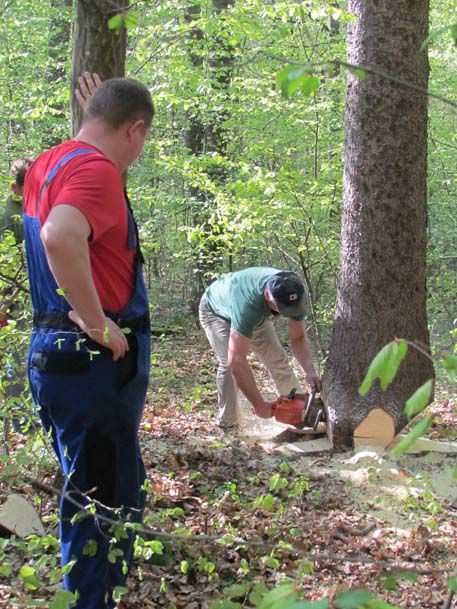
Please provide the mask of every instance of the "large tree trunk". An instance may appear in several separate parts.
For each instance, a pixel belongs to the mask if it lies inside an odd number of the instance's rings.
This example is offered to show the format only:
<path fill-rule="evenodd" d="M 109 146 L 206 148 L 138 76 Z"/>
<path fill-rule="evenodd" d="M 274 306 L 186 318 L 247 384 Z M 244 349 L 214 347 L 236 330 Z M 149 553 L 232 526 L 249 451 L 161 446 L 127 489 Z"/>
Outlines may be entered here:
<path fill-rule="evenodd" d="M 429 340 L 426 313 L 426 180 L 427 96 L 377 76 L 368 75 L 364 81 L 349 73 L 347 85 L 344 187 L 344 204 L 342 224 L 341 263 L 334 328 L 324 386 L 334 446 L 338 448 L 352 445 L 354 429 L 372 408 L 381 407 L 393 416 L 396 432 L 405 425 L 404 405 L 407 398 L 423 383 L 434 375 L 431 363 L 427 358 L 410 349 L 394 381 L 385 393 L 377 383 L 363 399 L 357 390 L 375 354 L 387 343 L 396 337 L 417 341 L 428 350 Z M 428 80 L 428 59 L 419 47 L 428 33 L 429 0 L 349 0 L 348 10 L 357 17 L 357 22 L 348 28 L 348 59 L 350 63 L 370 67 L 427 89 Z"/>
<path fill-rule="evenodd" d="M 78 78 L 83 71 L 96 72 L 101 76 L 102 80 L 113 77 L 121 77 L 125 75 L 126 41 L 127 43 L 126 29 L 122 27 L 116 30 L 109 30 L 108 25 L 109 19 L 129 6 L 129 0 L 116 0 L 116 4 L 109 0 L 77 0 L 77 9 L 73 48 L 72 75 L 71 85 L 72 89 L 71 103 L 72 109 L 72 133 L 76 134 L 79 129 L 81 118 L 81 110 L 73 94 L 78 82 Z"/>

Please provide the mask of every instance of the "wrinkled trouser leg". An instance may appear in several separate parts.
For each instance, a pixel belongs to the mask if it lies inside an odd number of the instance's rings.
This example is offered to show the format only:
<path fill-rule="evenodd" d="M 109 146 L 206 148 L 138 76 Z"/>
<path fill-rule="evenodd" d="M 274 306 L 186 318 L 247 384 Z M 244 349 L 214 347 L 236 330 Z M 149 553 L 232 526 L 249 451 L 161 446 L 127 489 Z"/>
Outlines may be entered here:
<path fill-rule="evenodd" d="M 218 409 L 217 422 L 222 427 L 228 427 L 238 425 L 238 388 L 228 366 L 228 351 L 230 332 L 230 322 L 214 314 L 207 304 L 206 296 L 203 296 L 200 303 L 199 312 L 200 323 L 204 330 L 211 346 L 215 352 L 218 359 L 218 367 L 216 380 L 218 393 Z"/>
<path fill-rule="evenodd" d="M 29 367 L 30 385 L 35 403 L 40 405 L 40 413 L 44 426 L 49 432 L 66 480 L 60 506 L 60 535 L 63 567 L 73 565 L 64 577 L 64 588 L 79 594 L 73 609 L 112 609 L 116 605 L 111 595 L 115 586 L 124 586 L 132 555 L 132 550 L 135 534 L 123 526 L 114 526 L 99 517 L 104 516 L 116 521 L 125 520 L 140 523 L 146 494 L 141 490 L 145 477 L 145 471 L 138 443 L 138 431 L 147 385 L 149 339 L 143 336 L 140 341 L 137 372 L 119 388 L 120 377 L 124 380 L 127 358 L 114 364 L 110 353 L 94 357 L 88 372 L 83 374 L 49 373 Z M 32 340 L 31 353 L 48 352 L 55 348 L 53 334 Z M 80 509 L 69 498 L 86 507 L 92 498 L 99 502 L 95 516 L 89 515 L 80 518 Z"/>
<path fill-rule="evenodd" d="M 286 395 L 294 388 L 301 391 L 299 382 L 289 362 L 288 356 L 281 345 L 275 330 L 273 320 L 267 320 L 254 330 L 252 342 L 252 349 L 256 355 L 269 371 L 274 381 L 277 390 L 280 395 Z"/>

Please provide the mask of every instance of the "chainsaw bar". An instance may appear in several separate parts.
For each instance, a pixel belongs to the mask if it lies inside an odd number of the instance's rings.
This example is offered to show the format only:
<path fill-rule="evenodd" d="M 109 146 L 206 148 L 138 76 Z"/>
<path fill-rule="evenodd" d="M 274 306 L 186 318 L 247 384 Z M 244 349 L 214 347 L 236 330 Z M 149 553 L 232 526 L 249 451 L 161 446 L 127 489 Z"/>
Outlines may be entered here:
<path fill-rule="evenodd" d="M 309 396 L 306 407 L 303 412 L 302 421 L 301 423 L 293 426 L 297 429 L 312 428 L 315 432 L 320 422 L 326 422 L 326 411 L 323 402 L 320 398 L 316 398 L 316 389 L 313 389 Z"/>

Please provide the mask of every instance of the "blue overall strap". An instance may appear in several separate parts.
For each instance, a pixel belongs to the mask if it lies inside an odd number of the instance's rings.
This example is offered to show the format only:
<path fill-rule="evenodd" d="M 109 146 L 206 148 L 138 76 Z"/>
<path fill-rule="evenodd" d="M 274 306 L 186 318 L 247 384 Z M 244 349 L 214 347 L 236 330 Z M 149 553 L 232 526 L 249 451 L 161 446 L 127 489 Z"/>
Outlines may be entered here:
<path fill-rule="evenodd" d="M 68 162 L 73 158 L 79 155 L 83 154 L 87 154 L 96 153 L 97 151 L 93 149 L 79 148 L 73 151 L 72 151 L 60 159 L 60 160 L 50 172 L 47 177 L 40 190 L 37 202 L 37 208 L 39 208 L 42 196 L 45 190 L 53 179 L 58 171 Z"/>

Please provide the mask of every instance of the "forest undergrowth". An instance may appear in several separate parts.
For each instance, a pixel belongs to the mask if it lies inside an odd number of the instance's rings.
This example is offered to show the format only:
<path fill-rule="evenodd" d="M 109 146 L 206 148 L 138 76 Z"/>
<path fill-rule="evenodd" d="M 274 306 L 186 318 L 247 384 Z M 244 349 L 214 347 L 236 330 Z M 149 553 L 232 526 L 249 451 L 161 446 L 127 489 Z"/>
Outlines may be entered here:
<path fill-rule="evenodd" d="M 285 581 L 293 582 L 305 600 L 329 599 L 331 608 L 338 593 L 350 589 L 367 589 L 384 602 L 409 609 L 444 609 L 448 592 L 445 582 L 457 563 L 457 489 L 451 475 L 456 455 L 449 452 L 404 455 L 395 460 L 370 454 L 324 452 L 307 455 L 270 442 L 255 441 L 242 431 L 239 437 L 224 437 L 215 424 L 215 360 L 201 333 L 195 328 L 153 339 L 151 384 L 140 435 L 148 479 L 149 496 L 143 524 L 150 534 L 142 534 L 136 548 L 137 557 L 119 606 L 123 609 L 157 608 L 180 609 L 239 609 L 259 606 L 267 591 Z M 21 609 L 32 606 L 60 609 L 52 600 L 59 585 L 56 498 L 31 484 L 18 482 L 14 490 L 29 499 L 39 510 L 46 532 L 45 537 L 24 541 L 1 535 L 0 604 L 1 609 Z M 457 405 L 448 388 L 440 386 L 433 409 L 436 419 L 428 436 L 446 442 L 457 440 Z M 57 467 L 47 450 L 38 471 L 40 481 L 53 486 Z M 11 455 L 20 452 L 31 438 L 10 435 Z M 269 377 L 260 366 L 255 366 L 258 382 L 267 393 L 271 389 Z M 32 567 L 35 579 L 23 577 L 23 565 Z M 2 504 L 8 489 L 2 483 Z"/>

